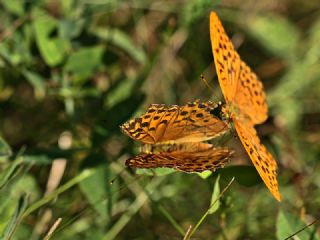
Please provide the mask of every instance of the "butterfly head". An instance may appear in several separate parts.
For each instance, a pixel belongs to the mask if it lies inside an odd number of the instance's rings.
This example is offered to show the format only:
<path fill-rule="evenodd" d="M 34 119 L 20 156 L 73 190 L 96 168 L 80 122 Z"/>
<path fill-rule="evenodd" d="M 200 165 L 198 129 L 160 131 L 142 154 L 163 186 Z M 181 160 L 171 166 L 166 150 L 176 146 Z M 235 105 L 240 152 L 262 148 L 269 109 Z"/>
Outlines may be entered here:
<path fill-rule="evenodd" d="M 139 119 L 135 118 L 137 119 L 132 119 L 126 122 L 121 125 L 120 124 L 120 128 L 122 132 L 130 137 L 132 137 L 132 133 L 133 135 L 134 133 L 135 132 L 137 127 L 137 123 L 142 122 L 138 120 L 141 120 Z"/>
<path fill-rule="evenodd" d="M 221 113 L 222 113 L 221 110 L 223 106 L 222 102 L 219 101 L 218 103 L 213 103 L 215 104 L 211 106 L 210 110 L 210 114 L 220 119 L 221 120 L 222 120 L 222 116 L 223 117 Z"/>
<path fill-rule="evenodd" d="M 128 122 L 123 123 L 121 126 L 120 124 L 120 129 L 124 134 L 129 135 L 130 135 L 128 130 L 130 125 L 130 123 Z"/>

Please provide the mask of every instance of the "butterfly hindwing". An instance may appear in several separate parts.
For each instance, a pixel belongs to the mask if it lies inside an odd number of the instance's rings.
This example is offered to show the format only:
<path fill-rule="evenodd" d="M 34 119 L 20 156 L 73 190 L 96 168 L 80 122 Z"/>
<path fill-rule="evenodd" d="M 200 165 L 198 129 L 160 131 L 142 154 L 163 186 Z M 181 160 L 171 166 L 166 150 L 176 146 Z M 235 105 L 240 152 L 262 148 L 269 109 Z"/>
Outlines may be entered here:
<path fill-rule="evenodd" d="M 273 157 L 267 150 L 264 145 L 262 145 L 256 131 L 252 125 L 251 126 L 247 124 L 245 126 L 242 122 L 235 121 L 235 127 L 237 131 L 239 137 L 245 149 L 258 172 L 265 184 L 276 199 L 279 201 L 281 200 L 281 196 L 278 188 L 277 175 L 276 171 L 277 169 L 277 164 Z"/>
<path fill-rule="evenodd" d="M 241 61 L 240 68 L 239 81 L 238 85 L 234 99 L 235 103 L 242 114 L 249 116 L 250 120 L 253 124 L 259 124 L 265 122 L 268 116 L 268 107 L 266 102 L 266 98 L 262 83 L 258 79 L 257 75 L 253 72 L 251 70 L 245 63 Z"/>
<path fill-rule="evenodd" d="M 138 155 L 127 160 L 125 164 L 132 167 L 141 168 L 162 168 L 160 167 L 174 168 L 174 169 L 186 172 L 201 172 L 207 170 L 213 171 L 224 166 L 228 162 L 234 152 L 226 148 L 214 148 L 211 144 L 201 143 L 184 143 L 175 145 L 176 150 L 170 151 L 166 151 L 151 153 L 141 153 Z"/>

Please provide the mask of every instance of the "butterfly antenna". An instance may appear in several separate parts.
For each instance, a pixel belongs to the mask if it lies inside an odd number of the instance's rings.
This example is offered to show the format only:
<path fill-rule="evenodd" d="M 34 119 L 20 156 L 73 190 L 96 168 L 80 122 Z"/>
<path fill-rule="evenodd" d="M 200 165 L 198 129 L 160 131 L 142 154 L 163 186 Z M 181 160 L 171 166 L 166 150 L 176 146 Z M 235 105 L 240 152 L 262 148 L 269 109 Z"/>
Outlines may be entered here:
<path fill-rule="evenodd" d="M 216 97 L 214 89 L 213 89 L 205 78 L 203 74 L 202 75 L 201 73 L 200 78 L 209 89 L 212 93 L 213 97 L 215 101 L 218 101 L 218 98 Z"/>

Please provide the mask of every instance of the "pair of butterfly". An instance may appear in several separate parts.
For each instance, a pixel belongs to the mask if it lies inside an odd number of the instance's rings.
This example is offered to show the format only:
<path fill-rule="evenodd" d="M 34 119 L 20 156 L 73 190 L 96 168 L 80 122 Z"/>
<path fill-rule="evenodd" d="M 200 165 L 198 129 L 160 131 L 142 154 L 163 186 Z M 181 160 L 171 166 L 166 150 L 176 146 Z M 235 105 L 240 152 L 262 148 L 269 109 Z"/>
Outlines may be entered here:
<path fill-rule="evenodd" d="M 187 172 L 201 172 L 205 170 L 214 170 L 222 166 L 231 158 L 233 151 L 226 148 L 216 148 L 212 144 L 200 142 L 220 136 L 230 129 L 228 122 L 220 119 L 213 114 L 219 105 L 211 102 L 201 103 L 197 101 L 180 107 L 175 105 L 171 106 L 156 104 L 151 105 L 145 114 L 138 118 L 129 121 L 122 125 L 121 130 L 132 138 L 145 144 L 150 149 L 144 149 L 141 154 L 126 161 L 127 165 L 140 168 L 147 168 L 168 167 Z M 279 192 L 276 172 L 277 164 L 273 157 L 261 143 L 256 131 L 254 125 L 263 123 L 268 118 L 268 109 L 262 83 L 258 79 L 256 75 L 241 59 L 227 35 L 216 13 L 211 11 L 210 18 L 210 34 L 216 70 L 221 88 L 226 101 L 221 110 L 223 118 L 232 121 L 240 139 L 245 149 L 262 179 L 274 197 L 280 202 L 281 196 Z"/>

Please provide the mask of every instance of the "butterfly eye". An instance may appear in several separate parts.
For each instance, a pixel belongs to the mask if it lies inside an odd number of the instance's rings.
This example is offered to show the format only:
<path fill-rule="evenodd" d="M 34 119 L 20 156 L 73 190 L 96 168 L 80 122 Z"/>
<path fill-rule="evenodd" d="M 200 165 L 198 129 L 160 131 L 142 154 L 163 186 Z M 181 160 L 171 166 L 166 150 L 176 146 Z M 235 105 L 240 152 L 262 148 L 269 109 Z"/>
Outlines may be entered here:
<path fill-rule="evenodd" d="M 217 117 L 222 120 L 223 119 L 222 112 L 222 105 L 219 105 L 213 109 L 210 110 L 210 114 L 216 117 Z"/>

